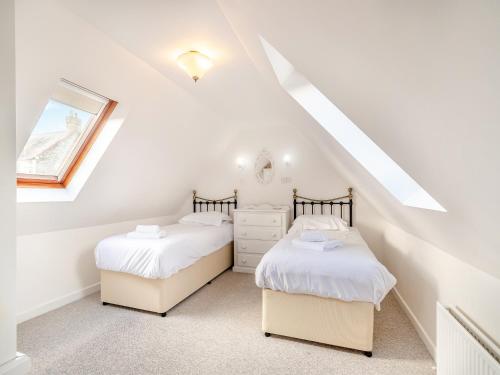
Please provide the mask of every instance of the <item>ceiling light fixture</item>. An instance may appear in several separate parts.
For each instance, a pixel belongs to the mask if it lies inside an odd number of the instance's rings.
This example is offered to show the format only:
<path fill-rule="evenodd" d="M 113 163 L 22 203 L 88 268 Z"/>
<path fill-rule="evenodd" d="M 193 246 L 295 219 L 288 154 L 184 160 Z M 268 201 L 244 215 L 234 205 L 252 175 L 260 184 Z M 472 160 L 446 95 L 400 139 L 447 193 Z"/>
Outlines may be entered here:
<path fill-rule="evenodd" d="M 289 167 L 291 163 L 291 155 L 289 154 L 285 154 L 283 157 L 283 161 L 285 164 L 285 166 Z"/>
<path fill-rule="evenodd" d="M 213 63 L 209 57 L 197 51 L 192 50 L 178 56 L 177 61 L 178 65 L 196 82 L 200 78 L 213 66 Z"/>

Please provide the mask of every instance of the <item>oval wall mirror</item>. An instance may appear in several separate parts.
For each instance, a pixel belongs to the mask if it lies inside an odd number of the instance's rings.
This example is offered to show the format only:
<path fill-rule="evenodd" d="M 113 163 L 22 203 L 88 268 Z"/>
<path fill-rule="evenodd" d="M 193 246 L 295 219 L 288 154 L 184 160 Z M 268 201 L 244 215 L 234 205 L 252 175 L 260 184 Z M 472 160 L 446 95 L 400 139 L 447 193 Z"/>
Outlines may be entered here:
<path fill-rule="evenodd" d="M 271 155 L 268 151 L 264 149 L 258 156 L 255 162 L 255 173 L 257 181 L 261 184 L 268 184 L 272 181 L 274 174 L 274 163 Z"/>

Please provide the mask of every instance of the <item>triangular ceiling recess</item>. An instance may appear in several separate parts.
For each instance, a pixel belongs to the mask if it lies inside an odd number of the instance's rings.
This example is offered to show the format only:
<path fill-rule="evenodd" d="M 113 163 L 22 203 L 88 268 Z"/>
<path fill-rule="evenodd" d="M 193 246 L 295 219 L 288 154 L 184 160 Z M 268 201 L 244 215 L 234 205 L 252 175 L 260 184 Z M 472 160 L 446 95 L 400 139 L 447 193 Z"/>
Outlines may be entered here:
<path fill-rule="evenodd" d="M 404 205 L 414 207 L 446 212 L 446 210 L 360 129 L 334 104 L 306 78 L 296 70 L 292 64 L 260 35 L 260 40 L 280 84 L 293 99 L 300 105 L 352 155 L 364 168 L 396 198 Z"/>

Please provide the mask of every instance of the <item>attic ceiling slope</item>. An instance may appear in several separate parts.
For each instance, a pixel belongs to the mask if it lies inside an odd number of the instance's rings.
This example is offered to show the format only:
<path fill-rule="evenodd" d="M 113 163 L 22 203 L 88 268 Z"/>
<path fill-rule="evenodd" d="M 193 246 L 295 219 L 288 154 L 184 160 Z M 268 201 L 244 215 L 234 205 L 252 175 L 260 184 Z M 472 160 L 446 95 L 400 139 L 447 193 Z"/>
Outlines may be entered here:
<path fill-rule="evenodd" d="M 255 69 L 220 9 L 216 0 L 163 1 L 159 0 L 129 1 L 116 0 L 98 1 L 58 0 L 60 4 L 81 17 L 108 35 L 116 42 L 184 89 L 224 118 L 228 125 L 235 126 L 242 122 L 261 122 L 272 117 L 278 121 L 279 116 L 274 109 L 272 99 L 265 90 L 260 76 Z M 177 55 L 193 49 L 197 50 L 209 56 L 214 64 L 210 71 L 195 85 L 178 66 L 176 62 Z"/>
<path fill-rule="evenodd" d="M 430 209 L 437 211 L 446 212 L 444 208 L 431 196 L 376 144 L 312 83 L 299 72 L 295 68 L 291 63 L 264 38 L 260 36 L 261 43 L 266 53 L 267 57 L 280 84 L 285 91 L 339 143 L 381 184 L 402 204 L 411 207 Z"/>
<path fill-rule="evenodd" d="M 111 98 L 119 102 L 120 113 L 124 120 L 122 127 L 93 172 L 76 201 L 71 203 L 19 203 L 17 220 L 19 235 L 99 225 L 143 218 L 163 216 L 176 214 L 195 184 L 199 175 L 224 149 L 229 136 L 226 130 L 226 122 L 200 101 L 116 43 L 104 34 L 54 1 L 19 0 L 16 5 L 17 134 L 28 134 L 48 99 L 51 87 L 63 77 Z M 193 148 L 204 152 L 192 152 Z"/>
<path fill-rule="evenodd" d="M 280 2 L 219 0 L 221 6 L 259 71 L 274 84 L 278 84 L 258 42 L 258 34 L 263 35 L 394 160 L 449 210 L 446 214 L 404 207 L 380 191 L 380 186 L 371 178 L 331 139 L 328 144 L 324 133 L 316 137 L 333 159 L 341 160 L 341 167 L 387 219 L 408 232 L 499 278 L 500 274 L 498 251 L 500 244 L 500 233 L 497 229 L 500 179 L 496 171 L 500 155 L 496 142 L 499 137 L 500 107 L 495 103 L 500 90 L 500 4 L 484 1 L 474 5 L 466 2 L 423 2 L 394 5 L 375 2 L 317 2 L 305 8 L 302 1 L 290 0 L 284 8 Z M 310 117 L 303 126 L 309 136 L 318 134 L 318 125 Z M 287 106 L 297 105 L 290 99 Z M 485 41 L 480 46 L 475 40 Z"/>

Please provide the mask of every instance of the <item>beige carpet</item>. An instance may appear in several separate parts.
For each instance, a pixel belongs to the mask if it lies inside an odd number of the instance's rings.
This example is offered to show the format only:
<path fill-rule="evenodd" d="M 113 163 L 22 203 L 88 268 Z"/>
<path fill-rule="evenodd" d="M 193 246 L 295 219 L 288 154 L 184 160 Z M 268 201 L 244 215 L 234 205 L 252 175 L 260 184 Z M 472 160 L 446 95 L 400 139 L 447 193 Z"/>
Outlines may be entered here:
<path fill-rule="evenodd" d="M 384 300 L 381 313 L 376 313 L 374 355 L 371 359 L 355 351 L 275 336 L 266 339 L 260 329 L 261 290 L 254 285 L 253 275 L 226 272 L 211 284 L 206 286 L 171 310 L 166 318 L 151 314 L 113 306 L 102 306 L 96 294 L 19 325 L 19 350 L 29 355 L 33 361 L 33 374 L 281 374 L 375 374 L 379 375 L 434 374 L 433 362 L 419 338 L 391 294 Z"/>

